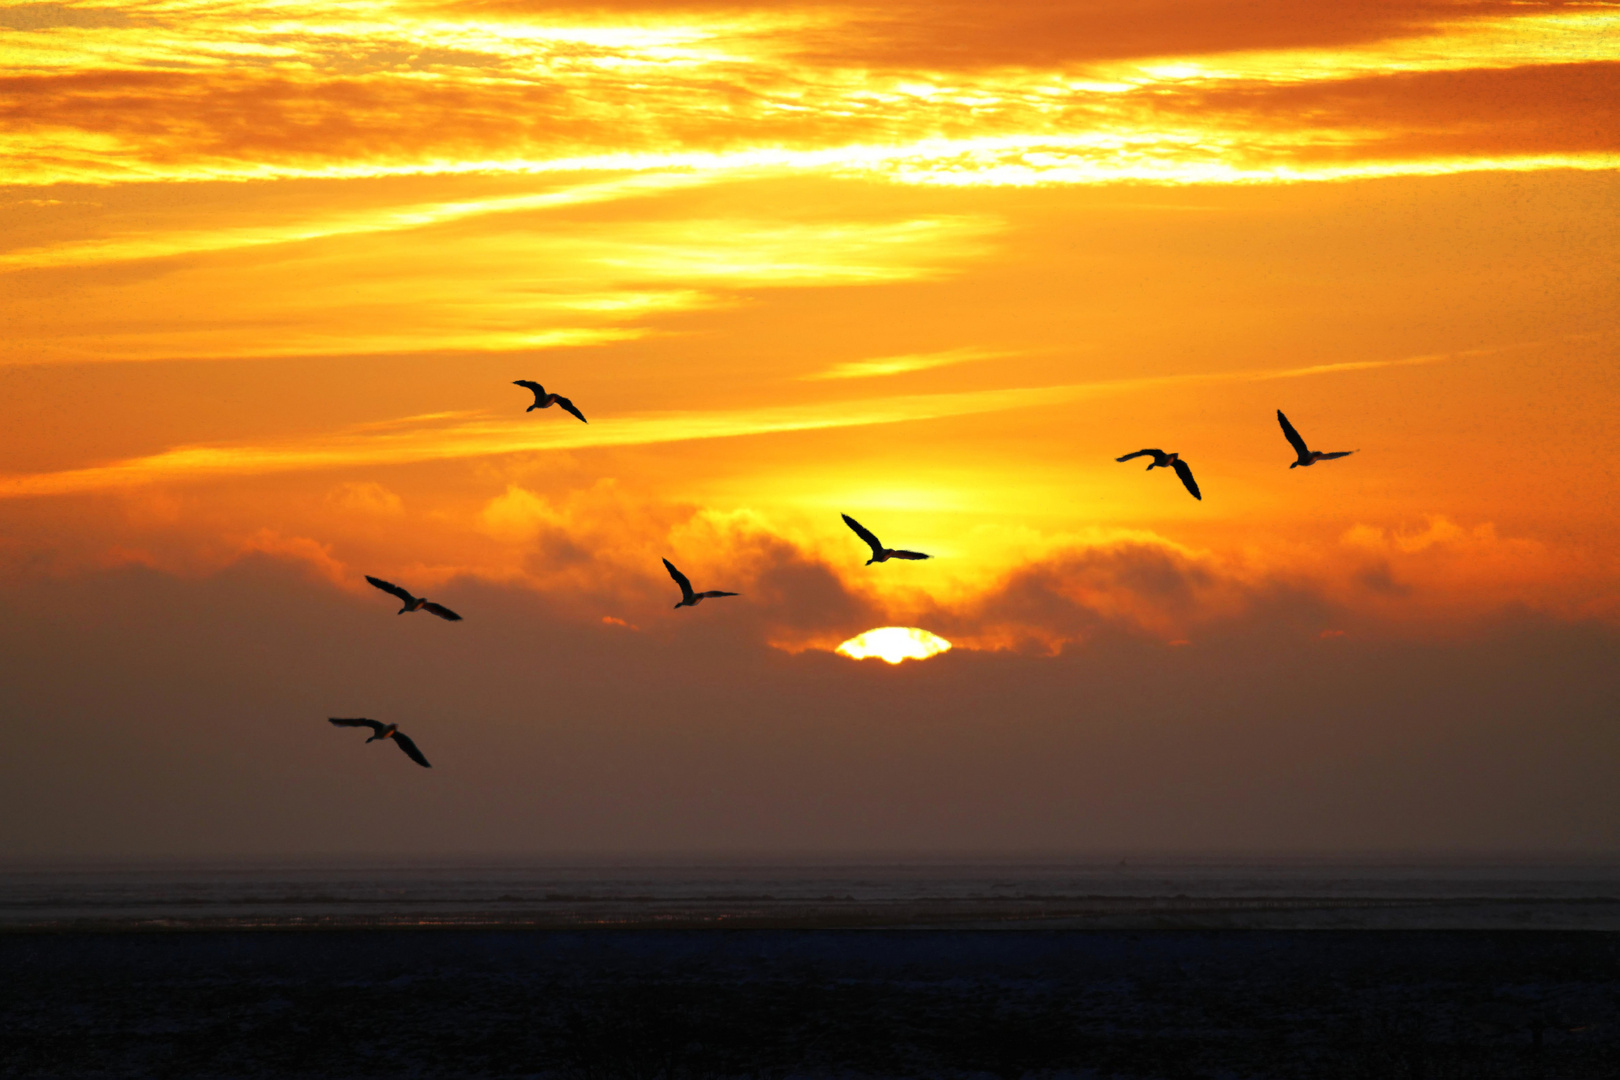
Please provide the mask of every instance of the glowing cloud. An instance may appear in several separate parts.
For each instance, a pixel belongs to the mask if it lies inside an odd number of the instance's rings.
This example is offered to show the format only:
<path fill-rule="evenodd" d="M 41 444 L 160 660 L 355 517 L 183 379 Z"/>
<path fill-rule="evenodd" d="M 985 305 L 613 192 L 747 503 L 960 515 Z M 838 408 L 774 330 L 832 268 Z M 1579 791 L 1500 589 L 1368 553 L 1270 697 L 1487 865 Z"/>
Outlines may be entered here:
<path fill-rule="evenodd" d="M 952 647 L 950 642 L 928 631 L 912 627 L 891 627 L 874 628 L 840 644 L 835 650 L 838 654 L 858 660 L 875 657 L 895 666 L 905 659 L 925 659 L 947 651 Z"/>

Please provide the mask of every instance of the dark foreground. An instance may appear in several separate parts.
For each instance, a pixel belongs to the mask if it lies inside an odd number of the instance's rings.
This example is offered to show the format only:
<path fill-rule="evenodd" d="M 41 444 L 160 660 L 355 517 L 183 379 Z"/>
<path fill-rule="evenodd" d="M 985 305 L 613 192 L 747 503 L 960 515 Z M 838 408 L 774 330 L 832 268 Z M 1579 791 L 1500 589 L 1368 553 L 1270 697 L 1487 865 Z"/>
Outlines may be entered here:
<path fill-rule="evenodd" d="M 561 1078 L 876 1077 L 1458 1078 L 1620 1076 L 1620 938 L 1605 933 L 1381 931 L 371 931 L 0 935 L 0 1075 L 11 1077 L 557 1077 Z"/>

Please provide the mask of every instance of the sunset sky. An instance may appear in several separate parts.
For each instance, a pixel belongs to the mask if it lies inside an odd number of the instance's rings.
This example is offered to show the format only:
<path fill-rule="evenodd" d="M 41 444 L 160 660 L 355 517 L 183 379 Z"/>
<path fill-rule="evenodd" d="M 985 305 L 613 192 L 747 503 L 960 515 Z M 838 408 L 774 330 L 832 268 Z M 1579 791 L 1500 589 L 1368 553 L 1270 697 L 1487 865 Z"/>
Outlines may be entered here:
<path fill-rule="evenodd" d="M 529 852 L 1616 851 L 1620 840 L 1620 3 L 1159 0 L 772 4 L 154 0 L 0 3 L 0 857 Z M 846 638 L 883 626 L 920 627 L 953 647 L 897 666 L 833 653 Z M 398 721 L 435 763 L 431 773 L 324 724 L 329 714 Z M 445 602 L 467 621 L 398 616 L 368 572 Z M 1170 473 L 1112 459 L 1145 446 L 1181 452 L 1203 488 L 1195 502 Z M 839 513 L 934 560 L 874 565 Z M 1299 470 L 1274 418 L 1281 407 L 1315 448 L 1358 453 Z M 665 556 L 705 587 L 743 594 L 676 612 Z M 514 378 L 571 397 L 591 422 L 537 409 Z"/>

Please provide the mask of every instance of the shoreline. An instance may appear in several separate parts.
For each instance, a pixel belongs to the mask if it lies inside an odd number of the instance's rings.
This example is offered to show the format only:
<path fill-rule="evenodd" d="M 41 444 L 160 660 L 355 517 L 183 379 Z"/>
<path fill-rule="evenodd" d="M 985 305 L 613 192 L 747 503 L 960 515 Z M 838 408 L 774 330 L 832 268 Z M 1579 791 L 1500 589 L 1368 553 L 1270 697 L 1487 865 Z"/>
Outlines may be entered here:
<path fill-rule="evenodd" d="M 318 899 L 169 902 L 158 906 L 62 904 L 52 913 L 32 915 L 0 904 L 0 935 L 46 933 L 234 932 L 369 929 L 564 931 L 579 930 L 966 930 L 1137 931 L 1168 930 L 1339 931 L 1620 932 L 1620 897 L 1594 896 L 1557 899 L 1485 897 L 1439 898 L 1342 897 L 1333 898 L 1110 897 L 1020 901 L 775 902 L 771 900 L 690 902 L 617 898 L 602 900 L 515 900 L 493 906 L 429 899 L 380 905 L 371 900 Z"/>

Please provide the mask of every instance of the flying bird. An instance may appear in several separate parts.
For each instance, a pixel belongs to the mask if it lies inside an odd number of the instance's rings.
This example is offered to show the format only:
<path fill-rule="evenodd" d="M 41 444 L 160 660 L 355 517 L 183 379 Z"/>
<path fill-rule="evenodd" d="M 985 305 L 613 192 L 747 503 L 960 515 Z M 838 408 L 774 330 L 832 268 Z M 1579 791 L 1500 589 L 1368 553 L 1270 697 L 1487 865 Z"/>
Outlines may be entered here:
<path fill-rule="evenodd" d="M 576 406 L 567 398 L 555 393 L 548 393 L 541 384 L 530 380 L 517 380 L 512 384 L 524 387 L 532 391 L 536 401 L 525 410 L 543 409 L 555 404 L 576 417 L 582 422 L 588 422 Z"/>
<path fill-rule="evenodd" d="M 674 606 L 676 610 L 682 607 L 695 606 L 704 599 L 739 595 L 738 593 L 714 590 L 697 593 L 693 590 L 689 579 L 672 564 L 666 557 L 662 561 L 672 579 L 677 583 L 683 593 L 683 600 Z"/>
<path fill-rule="evenodd" d="M 1280 409 L 1277 412 L 1277 417 L 1285 436 L 1298 455 L 1298 460 L 1290 464 L 1290 468 L 1312 465 L 1318 461 L 1329 460 L 1348 456 L 1356 451 L 1326 452 L 1308 450 L 1305 442 Z"/>
<path fill-rule="evenodd" d="M 1155 460 L 1147 467 L 1149 472 L 1154 468 L 1173 468 L 1187 489 L 1195 499 L 1201 500 L 1201 493 L 1187 463 L 1180 459 L 1178 453 L 1166 453 L 1157 449 L 1143 449 L 1115 459 L 1119 462 L 1124 462 L 1145 455 L 1151 455 Z"/>
<path fill-rule="evenodd" d="M 399 598 L 404 605 L 397 614 L 403 614 L 424 609 L 444 619 L 451 621 L 461 621 L 463 617 L 443 606 L 425 599 L 416 597 L 403 588 L 367 574 L 366 580 L 375 587 Z"/>
<path fill-rule="evenodd" d="M 372 741 L 392 739 L 407 756 L 423 767 L 431 767 L 429 762 L 410 738 L 398 730 L 398 724 L 385 725 L 375 720 L 363 718 L 328 718 L 332 725 L 343 727 L 365 727 L 373 730 L 373 735 L 365 741 L 368 745 Z"/>
<path fill-rule="evenodd" d="M 913 551 L 885 548 L 875 535 L 847 514 L 842 514 L 843 521 L 864 541 L 871 547 L 873 555 L 866 564 L 885 562 L 892 558 L 907 560 L 922 560 L 931 558 L 930 555 Z"/>

